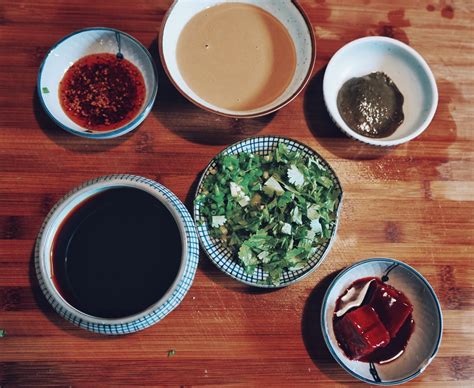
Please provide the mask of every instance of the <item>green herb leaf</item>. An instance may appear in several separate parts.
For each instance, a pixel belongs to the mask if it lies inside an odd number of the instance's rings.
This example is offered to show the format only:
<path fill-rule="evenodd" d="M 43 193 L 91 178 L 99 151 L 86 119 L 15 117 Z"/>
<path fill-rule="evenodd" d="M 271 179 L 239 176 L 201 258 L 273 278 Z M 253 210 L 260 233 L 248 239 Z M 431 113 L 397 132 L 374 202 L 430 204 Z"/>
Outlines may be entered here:
<path fill-rule="evenodd" d="M 42 87 L 42 93 L 47 94 L 50 92 L 48 88 L 46 87 Z"/>
<path fill-rule="evenodd" d="M 268 275 L 266 282 L 277 285 L 284 270 L 295 270 L 303 268 L 322 242 L 329 238 L 335 221 L 340 195 L 330 172 L 317 158 L 307 156 L 298 151 L 291 151 L 281 142 L 274 151 L 266 155 L 243 153 L 235 155 L 221 155 L 216 160 L 216 164 L 203 181 L 202 189 L 195 201 L 200 210 L 201 216 L 200 222 L 208 225 L 210 234 L 229 248 L 243 267 L 246 273 L 251 274 L 260 266 Z"/>
<path fill-rule="evenodd" d="M 0 338 L 5 337 L 6 335 L 6 330 L 4 329 L 0 329 Z"/>
<path fill-rule="evenodd" d="M 171 357 L 175 355 L 176 354 L 176 350 L 174 349 L 170 349 L 172 350 L 169 350 L 167 354 L 169 358 L 170 357 Z"/>

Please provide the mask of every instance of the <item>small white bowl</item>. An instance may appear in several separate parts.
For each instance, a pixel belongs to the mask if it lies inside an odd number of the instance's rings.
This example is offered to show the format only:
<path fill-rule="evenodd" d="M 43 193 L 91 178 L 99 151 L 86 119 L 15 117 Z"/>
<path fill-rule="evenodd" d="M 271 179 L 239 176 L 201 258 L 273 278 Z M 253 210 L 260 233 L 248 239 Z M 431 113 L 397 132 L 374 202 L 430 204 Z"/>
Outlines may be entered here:
<path fill-rule="evenodd" d="M 345 269 L 333 280 L 324 297 L 321 312 L 321 327 L 323 336 L 331 354 L 341 366 L 351 375 L 367 383 L 386 386 L 400 384 L 411 380 L 421 374 L 435 357 L 441 342 L 443 326 L 442 314 L 439 302 L 431 286 L 422 275 L 413 268 L 402 262 L 394 259 L 377 258 L 361 261 Z M 389 363 L 381 365 L 350 360 L 338 345 L 333 328 L 333 318 L 336 301 L 354 281 L 366 277 L 380 277 L 384 281 L 401 291 L 407 296 L 413 305 L 413 317 L 415 326 L 404 353 L 397 359 Z"/>
<path fill-rule="evenodd" d="M 329 113 L 336 124 L 349 136 L 362 142 L 377 146 L 395 146 L 406 142 L 420 135 L 428 126 L 432 120 L 438 104 L 438 92 L 434 76 L 424 59 L 411 47 L 395 39 L 384 37 L 365 37 L 351 42 L 339 49 L 329 62 L 324 76 L 323 85 L 324 100 Z M 405 118 L 403 122 L 392 135 L 384 138 L 372 138 L 361 135 L 350 128 L 341 117 L 337 105 L 337 96 L 340 89 L 346 81 L 354 77 L 360 77 L 376 71 L 384 72 L 392 79 L 404 97 L 403 111 Z"/>
<path fill-rule="evenodd" d="M 94 27 L 77 31 L 63 38 L 52 47 L 46 56 L 39 70 L 37 88 L 40 102 L 47 113 L 55 123 L 67 131 L 76 135 L 89 138 L 100 139 L 118 137 L 133 130 L 144 120 L 151 110 L 156 97 L 158 86 L 158 78 L 156 68 L 150 53 L 141 43 L 131 36 L 121 31 L 112 28 Z M 125 58 L 134 64 L 141 72 L 145 82 L 146 94 L 144 103 L 140 111 L 134 119 L 121 127 L 108 131 L 94 131 L 83 127 L 77 124 L 69 118 L 61 107 L 58 91 L 60 82 L 70 66 L 84 56 L 97 53 L 111 53 L 116 54 L 118 50 L 117 36 L 120 36 L 121 51 Z"/>
<path fill-rule="evenodd" d="M 265 0 L 202 0 L 198 1 L 182 0 L 175 0 L 169 9 L 163 21 L 159 39 L 159 48 L 161 60 L 164 68 L 171 81 L 182 95 L 199 107 L 214 113 L 236 118 L 248 118 L 262 116 L 274 112 L 291 102 L 301 91 L 309 80 L 316 59 L 316 43 L 311 23 L 298 2 L 287 0 L 283 1 Z M 274 101 L 260 108 L 245 111 L 225 109 L 210 103 L 201 98 L 188 86 L 180 72 L 176 57 L 176 49 L 180 34 L 189 20 L 204 9 L 220 4 L 231 2 L 251 4 L 261 8 L 268 12 L 280 21 L 287 29 L 294 43 L 296 51 L 296 69 L 292 80 L 286 90 Z"/>
<path fill-rule="evenodd" d="M 59 315 L 81 328 L 101 334 L 115 335 L 126 334 L 142 330 L 158 322 L 179 305 L 190 288 L 196 272 L 199 258 L 199 245 L 195 226 L 188 211 L 182 202 L 167 188 L 152 180 L 139 176 L 120 174 L 100 177 L 86 182 L 69 192 L 51 209 L 42 226 L 37 239 L 35 249 L 35 267 L 40 287 L 46 298 Z M 74 210 L 77 206 L 98 193 L 118 187 L 129 187 L 144 191 L 153 196 L 167 208 L 174 218 L 180 233 L 182 245 L 182 253 L 180 266 L 176 279 L 162 298 L 143 311 L 131 316 L 110 319 L 93 316 L 83 312 L 68 303 L 58 290 L 53 279 L 51 259 L 52 244 L 62 223 Z"/>

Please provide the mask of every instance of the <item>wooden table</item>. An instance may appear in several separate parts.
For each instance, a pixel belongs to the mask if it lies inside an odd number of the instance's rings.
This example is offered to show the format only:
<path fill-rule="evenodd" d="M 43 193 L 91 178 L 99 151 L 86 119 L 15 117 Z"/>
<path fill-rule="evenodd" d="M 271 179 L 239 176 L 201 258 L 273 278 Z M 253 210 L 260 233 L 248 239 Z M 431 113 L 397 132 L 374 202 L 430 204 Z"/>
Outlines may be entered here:
<path fill-rule="evenodd" d="M 441 300 L 445 327 L 439 355 L 423 375 L 407 385 L 418 386 L 472 386 L 474 378 L 473 220 L 474 180 L 473 171 L 474 107 L 472 2 L 466 1 L 301 1 L 312 22 L 317 38 L 317 61 L 313 79 L 297 99 L 277 113 L 260 119 L 234 120 L 204 112 L 185 100 L 170 84 L 160 65 L 158 98 L 151 114 L 138 129 L 120 139 L 91 141 L 76 137 L 56 127 L 45 115 L 35 94 L 38 67 L 51 44 L 72 31 L 88 26 L 109 26 L 128 32 L 146 45 L 159 65 L 156 36 L 170 1 L 147 0 L 93 1 L 31 1 L 3 0 L 0 7 L 0 327 L 8 333 L 0 342 L 0 386 L 30 385 L 127 385 L 308 386 L 335 384 L 361 385 L 338 366 L 323 343 L 318 322 L 322 295 L 335 272 L 361 259 L 371 257 L 396 257 L 415 267 L 429 280 Z M 182 304 L 162 322 L 142 332 L 124 337 L 103 337 L 77 328 L 56 315 L 41 294 L 32 267 L 32 248 L 42 220 L 55 202 L 70 189 L 93 176 L 116 173 L 134 173 L 154 179 L 169 187 L 190 207 L 199 173 L 219 150 L 236 141 L 254 135 L 275 134 L 295 138 L 318 150 L 337 171 L 345 190 L 345 201 L 336 244 L 318 271 L 296 285 L 270 293 L 249 288 L 223 275 L 203 254 L 193 286 Z M 440 95 L 438 111 L 429 129 L 419 138 L 393 149 L 372 148 L 344 137 L 330 121 L 322 100 L 322 81 L 325 65 L 336 50 L 349 41 L 367 35 L 388 35 L 408 43 L 424 56 L 436 76 Z M 177 354 L 168 358 L 168 351 L 174 349 Z"/>

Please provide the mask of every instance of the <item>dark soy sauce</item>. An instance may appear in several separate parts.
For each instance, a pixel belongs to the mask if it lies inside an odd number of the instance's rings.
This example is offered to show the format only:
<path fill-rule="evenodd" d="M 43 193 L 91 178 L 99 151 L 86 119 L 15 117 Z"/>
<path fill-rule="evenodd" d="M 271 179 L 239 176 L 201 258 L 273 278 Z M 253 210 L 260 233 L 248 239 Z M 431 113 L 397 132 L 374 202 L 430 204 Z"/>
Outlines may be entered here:
<path fill-rule="evenodd" d="M 134 188 L 123 187 L 106 190 L 97 194 L 75 208 L 60 227 L 55 239 L 52 252 L 53 279 L 59 291 L 68 303 L 83 312 L 97 317 L 108 318 L 120 318 L 140 313 L 158 301 L 167 292 L 177 276 L 180 267 L 182 251 L 180 232 L 172 214 L 158 199 L 144 191 Z"/>

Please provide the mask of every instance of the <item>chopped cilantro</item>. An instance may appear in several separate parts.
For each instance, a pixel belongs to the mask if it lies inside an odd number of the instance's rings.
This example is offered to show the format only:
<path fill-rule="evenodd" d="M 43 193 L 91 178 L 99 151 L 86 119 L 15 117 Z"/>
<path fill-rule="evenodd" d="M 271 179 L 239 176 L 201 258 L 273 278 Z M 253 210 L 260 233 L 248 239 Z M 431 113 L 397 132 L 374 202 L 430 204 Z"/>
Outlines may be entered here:
<path fill-rule="evenodd" d="M 6 335 L 6 331 L 4 329 L 0 329 L 0 338 L 5 337 Z"/>
<path fill-rule="evenodd" d="M 47 94 L 49 93 L 49 89 L 47 87 L 43 87 L 42 89 L 42 93 Z"/>
<path fill-rule="evenodd" d="M 167 352 L 168 357 L 171 357 L 175 355 L 176 353 L 175 349 L 172 349 L 168 351 L 168 354 Z"/>
<path fill-rule="evenodd" d="M 269 274 L 267 282 L 278 286 L 283 271 L 301 269 L 314 254 L 318 246 L 330 238 L 331 228 L 335 222 L 340 192 L 333 180 L 330 171 L 315 158 L 306 156 L 297 151 L 289 151 L 286 145 L 280 143 L 274 151 L 266 155 L 243 153 L 232 155 L 221 155 L 217 158 L 216 165 L 203 181 L 202 189 L 194 202 L 200 207 L 201 221 L 207 224 L 211 235 L 233 251 L 246 273 L 252 274 L 259 265 Z"/>

